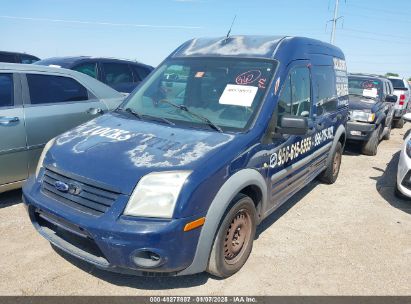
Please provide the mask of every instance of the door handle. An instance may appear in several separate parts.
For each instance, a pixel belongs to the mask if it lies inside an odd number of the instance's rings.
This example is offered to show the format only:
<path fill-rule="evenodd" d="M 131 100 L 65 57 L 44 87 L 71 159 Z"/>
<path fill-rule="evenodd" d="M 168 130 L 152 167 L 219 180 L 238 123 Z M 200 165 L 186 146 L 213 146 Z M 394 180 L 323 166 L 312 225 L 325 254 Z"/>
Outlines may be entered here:
<path fill-rule="evenodd" d="M 19 120 L 19 118 L 17 117 L 0 117 L 0 125 L 8 125 L 14 122 L 18 122 Z"/>
<path fill-rule="evenodd" d="M 91 108 L 87 110 L 86 113 L 92 115 L 102 114 L 105 112 L 100 108 Z"/>

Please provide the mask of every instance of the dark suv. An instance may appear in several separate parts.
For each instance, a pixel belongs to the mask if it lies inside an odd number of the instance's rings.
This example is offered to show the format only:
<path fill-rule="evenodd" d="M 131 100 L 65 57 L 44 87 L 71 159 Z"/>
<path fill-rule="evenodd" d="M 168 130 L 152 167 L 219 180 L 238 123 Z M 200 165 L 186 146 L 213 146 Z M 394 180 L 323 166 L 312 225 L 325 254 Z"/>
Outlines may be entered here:
<path fill-rule="evenodd" d="M 23 53 L 12 52 L 0 51 L 0 62 L 11 63 L 17 63 L 30 64 L 40 60 L 38 57 L 31 55 Z"/>
<path fill-rule="evenodd" d="M 376 155 L 379 142 L 382 139 L 389 139 L 391 130 L 394 108 L 397 98 L 393 93 L 394 89 L 390 81 L 386 78 L 376 75 L 354 74 L 350 74 L 348 78 L 350 119 L 347 124 L 347 128 L 348 134 L 347 139 L 351 140 L 358 141 L 362 144 L 362 153 L 366 155 Z"/>
<path fill-rule="evenodd" d="M 34 64 L 58 67 L 74 70 L 81 72 L 99 80 L 120 92 L 129 93 L 153 70 L 153 66 L 146 65 L 138 62 L 116 59 L 91 57 L 85 56 L 81 56 L 77 57 L 57 57 L 41 60 Z"/>

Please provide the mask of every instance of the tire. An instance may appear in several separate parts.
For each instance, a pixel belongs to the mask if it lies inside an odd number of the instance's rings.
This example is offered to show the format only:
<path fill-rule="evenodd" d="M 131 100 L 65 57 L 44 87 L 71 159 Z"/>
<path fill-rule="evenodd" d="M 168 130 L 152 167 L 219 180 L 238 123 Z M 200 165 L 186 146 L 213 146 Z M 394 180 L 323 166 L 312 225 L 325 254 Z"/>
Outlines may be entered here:
<path fill-rule="evenodd" d="M 392 127 L 392 125 L 389 125 L 388 128 L 388 132 L 384 135 L 382 139 L 385 140 L 389 140 L 390 138 Z"/>
<path fill-rule="evenodd" d="M 379 143 L 380 133 L 382 130 L 381 123 L 372 133 L 369 139 L 363 144 L 362 148 L 362 152 L 364 155 L 375 156 L 377 153 Z"/>
<path fill-rule="evenodd" d="M 403 119 L 402 118 L 398 120 L 395 120 L 394 123 L 394 127 L 397 128 L 402 129 L 404 125 L 404 123 L 405 123 Z"/>
<path fill-rule="evenodd" d="M 395 186 L 395 193 L 396 197 L 397 197 L 404 200 L 409 200 L 409 198 L 404 195 L 404 194 L 400 192 L 396 184 Z"/>
<path fill-rule="evenodd" d="M 343 150 L 342 145 L 340 142 L 338 142 L 334 151 L 333 152 L 332 160 L 323 173 L 321 173 L 320 178 L 321 181 L 327 184 L 333 184 L 337 180 L 340 169 L 341 162 Z"/>
<path fill-rule="evenodd" d="M 207 271 L 211 274 L 221 278 L 226 278 L 239 271 L 246 262 L 251 252 L 256 230 L 256 209 L 253 201 L 250 197 L 240 194 L 235 197 L 230 205 L 231 206 L 225 214 L 223 218 L 215 238 L 208 264 Z M 242 230 L 244 234 L 239 234 Z"/>

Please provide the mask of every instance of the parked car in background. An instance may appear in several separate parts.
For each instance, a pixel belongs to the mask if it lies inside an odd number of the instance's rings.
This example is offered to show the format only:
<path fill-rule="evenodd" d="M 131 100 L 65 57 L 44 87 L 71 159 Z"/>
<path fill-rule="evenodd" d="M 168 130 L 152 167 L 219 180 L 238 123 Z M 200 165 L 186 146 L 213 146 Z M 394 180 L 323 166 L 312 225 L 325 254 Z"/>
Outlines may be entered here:
<path fill-rule="evenodd" d="M 24 200 L 32 222 L 41 235 L 63 251 L 106 270 L 152 276 L 185 275 L 207 271 L 219 277 L 227 277 L 238 271 L 246 262 L 251 252 L 257 225 L 316 177 L 329 184 L 334 183 L 338 177 L 346 135 L 345 127 L 348 116 L 348 82 L 343 51 L 333 45 L 309 38 L 273 36 L 233 36 L 213 38 L 194 39 L 185 43 L 172 53 L 127 99 L 117 110 L 71 130 L 52 140 L 43 151 L 36 175 L 29 179 L 23 189 Z"/>
<path fill-rule="evenodd" d="M 138 62 L 116 59 L 82 56 L 77 57 L 58 57 L 41 60 L 35 63 L 38 65 L 43 65 L 55 67 L 60 67 L 77 71 L 88 75 L 106 84 L 120 92 L 129 93 L 153 70 L 153 66 L 146 65 Z"/>
<path fill-rule="evenodd" d="M 402 118 L 405 113 L 410 109 L 411 105 L 410 101 L 411 99 L 411 88 L 407 80 L 404 78 L 390 76 L 388 78 L 391 82 L 394 88 L 394 93 L 398 99 L 395 105 L 394 120 L 393 119 L 394 127 L 398 128 L 402 128 L 404 124 L 404 120 Z"/>
<path fill-rule="evenodd" d="M 396 191 L 397 196 L 411 200 L 411 133 L 410 131 L 405 139 L 404 144 L 400 153 L 400 157 L 399 159 L 397 172 Z M 411 122 L 411 113 L 408 113 L 403 116 L 403 120 L 407 122 Z"/>
<path fill-rule="evenodd" d="M 0 51 L 0 62 L 7 63 L 17 63 L 30 64 L 38 61 L 41 60 L 37 57 L 29 54 L 23 53 L 12 52 Z"/>
<path fill-rule="evenodd" d="M 374 75 L 356 74 L 350 74 L 348 78 L 349 100 L 350 117 L 347 126 L 348 139 L 357 142 L 362 145 L 362 153 L 366 155 L 376 155 L 379 143 L 381 139 L 389 139 L 392 126 L 392 122 L 394 113 L 394 108 L 397 98 L 393 93 L 393 88 L 391 82 L 386 78 Z"/>
<path fill-rule="evenodd" d="M 16 64 L 5 64 L 0 64 L 0 192 L 6 191 L 20 187 L 29 174 L 34 172 L 39 157 L 44 146 L 50 139 L 67 130 L 117 107 L 122 101 L 124 97 L 116 91 L 102 83 L 84 74 L 69 70 L 32 65 Z"/>

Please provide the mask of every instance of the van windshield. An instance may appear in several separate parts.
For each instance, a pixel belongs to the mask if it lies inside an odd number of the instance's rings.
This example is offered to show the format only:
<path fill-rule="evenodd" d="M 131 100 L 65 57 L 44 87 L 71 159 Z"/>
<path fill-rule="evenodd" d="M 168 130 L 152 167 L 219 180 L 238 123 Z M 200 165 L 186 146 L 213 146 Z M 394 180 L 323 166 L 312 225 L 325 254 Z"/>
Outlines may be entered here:
<path fill-rule="evenodd" d="M 275 69 L 276 62 L 256 59 L 214 58 L 185 58 L 183 59 L 170 59 L 163 63 L 147 80 L 122 106 L 123 109 L 131 110 L 139 117 L 143 119 L 151 119 L 170 121 L 175 124 L 180 124 L 203 128 L 211 126 L 220 131 L 240 131 L 248 128 L 258 110 Z"/>

